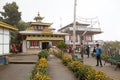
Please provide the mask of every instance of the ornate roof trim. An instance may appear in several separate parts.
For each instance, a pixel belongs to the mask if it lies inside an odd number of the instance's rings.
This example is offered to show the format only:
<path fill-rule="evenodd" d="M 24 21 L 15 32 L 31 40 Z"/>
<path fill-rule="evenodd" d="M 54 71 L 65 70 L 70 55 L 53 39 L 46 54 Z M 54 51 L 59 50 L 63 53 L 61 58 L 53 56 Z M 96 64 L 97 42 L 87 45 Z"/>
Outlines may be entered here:
<path fill-rule="evenodd" d="M 53 34 L 53 32 L 49 29 L 47 27 L 40 33 L 43 34 Z"/>
<path fill-rule="evenodd" d="M 31 22 L 31 25 L 45 25 L 50 26 L 54 23 L 49 23 L 37 22 Z"/>
<path fill-rule="evenodd" d="M 42 40 L 46 41 L 53 40 L 64 40 L 64 38 L 51 38 L 47 37 L 49 38 L 45 37 L 47 38 L 35 37 L 37 38 L 33 37 L 34 38 L 30 37 L 27 37 L 26 40 Z"/>
<path fill-rule="evenodd" d="M 18 28 L 15 28 L 15 27 L 8 24 L 0 21 L 0 27 L 9 28 L 7 29 L 16 30 L 17 32 Z"/>

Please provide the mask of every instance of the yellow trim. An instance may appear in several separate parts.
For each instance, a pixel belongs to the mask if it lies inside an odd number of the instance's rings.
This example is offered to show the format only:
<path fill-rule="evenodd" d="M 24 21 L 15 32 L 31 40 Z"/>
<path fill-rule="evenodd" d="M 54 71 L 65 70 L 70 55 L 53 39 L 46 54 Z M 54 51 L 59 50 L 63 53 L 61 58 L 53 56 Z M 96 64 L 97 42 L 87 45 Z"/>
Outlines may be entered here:
<path fill-rule="evenodd" d="M 57 35 L 61 36 L 70 35 L 68 34 L 55 34 L 51 33 L 47 32 L 49 33 L 45 32 L 47 33 L 42 33 L 38 34 L 34 33 L 22 33 L 20 34 L 26 35 L 30 35 L 34 34 L 35 35 L 48 35 L 59 36 Z"/>
<path fill-rule="evenodd" d="M 26 31 L 27 30 L 34 30 L 33 26 L 31 27 L 27 27 Z"/>
<path fill-rule="evenodd" d="M 26 40 L 43 40 L 47 41 L 54 40 L 65 40 L 62 38 L 45 38 L 35 37 L 37 38 L 33 37 L 34 38 L 30 37 L 27 37 Z"/>
<path fill-rule="evenodd" d="M 41 33 L 42 34 L 53 34 L 53 32 L 49 29 L 48 28 L 48 27 L 44 29 Z"/>
<path fill-rule="evenodd" d="M 14 30 L 18 30 L 19 29 L 12 26 L 2 22 L 0 22 L 0 27 L 2 27 Z"/>
<path fill-rule="evenodd" d="M 49 23 L 37 22 L 32 22 L 31 25 L 43 25 L 50 26 L 54 23 Z"/>

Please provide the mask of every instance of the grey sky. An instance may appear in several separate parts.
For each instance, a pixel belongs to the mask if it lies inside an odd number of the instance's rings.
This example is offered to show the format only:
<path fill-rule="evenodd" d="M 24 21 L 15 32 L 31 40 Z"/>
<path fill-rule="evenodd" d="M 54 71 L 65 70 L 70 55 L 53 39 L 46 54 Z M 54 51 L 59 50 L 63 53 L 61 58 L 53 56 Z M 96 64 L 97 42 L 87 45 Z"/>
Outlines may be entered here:
<path fill-rule="evenodd" d="M 1 12 L 2 8 L 6 3 L 6 2 L 11 3 L 13 1 L 15 1 L 19 7 L 19 11 L 22 12 L 22 20 L 26 22 L 31 21 L 33 21 L 33 19 L 37 14 L 39 10 L 41 16 L 45 17 L 43 21 L 53 23 L 52 27 L 59 29 L 60 27 L 60 23 L 63 26 L 70 23 L 71 22 L 73 22 L 73 8 L 74 0 L 33 0 L 0 0 L 0 10 Z M 116 40 L 120 41 L 120 21 L 119 23 L 120 15 L 120 0 L 77 0 L 77 16 L 85 18 L 92 18 L 97 16 L 99 19 L 100 23 L 100 27 L 104 33 L 95 36 L 95 39 L 100 40 L 108 40 L 108 41 L 112 40 Z M 61 22 L 60 20 L 61 17 Z"/>

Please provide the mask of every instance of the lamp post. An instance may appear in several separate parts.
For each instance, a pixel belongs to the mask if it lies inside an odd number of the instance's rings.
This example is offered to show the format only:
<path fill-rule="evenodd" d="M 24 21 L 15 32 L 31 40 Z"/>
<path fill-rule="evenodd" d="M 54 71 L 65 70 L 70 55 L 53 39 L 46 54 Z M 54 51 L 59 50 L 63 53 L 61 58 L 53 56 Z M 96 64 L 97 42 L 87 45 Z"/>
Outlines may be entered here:
<path fill-rule="evenodd" d="M 75 52 L 76 44 L 75 46 L 76 38 L 76 10 L 77 0 L 74 0 L 74 15 L 73 28 L 73 44 L 74 54 Z"/>

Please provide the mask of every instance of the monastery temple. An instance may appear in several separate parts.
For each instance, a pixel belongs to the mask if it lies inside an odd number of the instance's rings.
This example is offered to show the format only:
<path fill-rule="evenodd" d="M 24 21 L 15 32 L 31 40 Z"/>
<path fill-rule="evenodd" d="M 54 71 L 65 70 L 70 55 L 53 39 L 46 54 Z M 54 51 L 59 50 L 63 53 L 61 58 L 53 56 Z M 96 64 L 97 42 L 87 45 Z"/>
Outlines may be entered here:
<path fill-rule="evenodd" d="M 57 32 L 53 31 L 56 29 L 50 28 L 52 24 L 53 23 L 48 23 L 42 22 L 43 18 L 43 16 L 42 18 L 38 12 L 38 14 L 34 19 L 37 21 L 35 22 L 31 22 L 30 26 L 24 31 L 20 31 L 19 33 L 23 36 L 23 41 L 22 46 L 23 52 L 33 52 L 33 54 L 35 50 L 35 52 L 38 51 L 39 53 L 39 50 L 44 49 L 46 49 L 51 46 L 56 46 L 56 45 L 59 41 L 63 41 L 66 42 L 65 40 L 65 36 L 69 34 L 65 33 Z"/>

